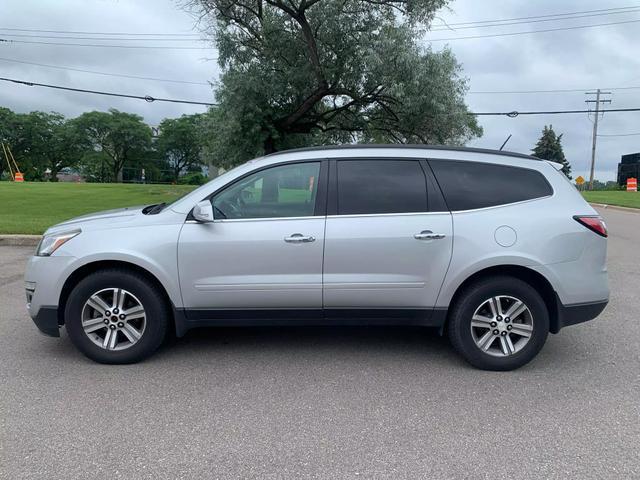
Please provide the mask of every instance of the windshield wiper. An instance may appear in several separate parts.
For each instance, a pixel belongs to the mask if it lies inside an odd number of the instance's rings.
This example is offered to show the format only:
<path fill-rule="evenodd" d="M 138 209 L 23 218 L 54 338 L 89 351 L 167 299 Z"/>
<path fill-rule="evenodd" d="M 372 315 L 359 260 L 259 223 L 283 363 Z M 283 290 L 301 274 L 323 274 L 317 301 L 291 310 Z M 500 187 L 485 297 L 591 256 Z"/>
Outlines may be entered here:
<path fill-rule="evenodd" d="M 142 212 L 144 214 L 156 214 L 163 210 L 166 206 L 166 202 L 161 202 L 163 203 L 153 204 L 148 206 L 143 209 Z"/>

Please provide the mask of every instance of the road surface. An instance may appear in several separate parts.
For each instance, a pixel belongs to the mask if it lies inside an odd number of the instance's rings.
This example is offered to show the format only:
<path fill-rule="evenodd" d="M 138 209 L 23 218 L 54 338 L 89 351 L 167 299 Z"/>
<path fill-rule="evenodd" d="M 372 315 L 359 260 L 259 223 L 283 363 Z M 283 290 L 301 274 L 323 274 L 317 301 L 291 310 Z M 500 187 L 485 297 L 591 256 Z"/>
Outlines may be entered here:
<path fill-rule="evenodd" d="M 25 312 L 22 274 L 31 247 L 0 247 L 0 479 L 61 478 L 261 478 L 393 478 L 539 479 L 544 478 L 640 478 L 640 411 L 640 214 L 603 210 L 610 232 L 609 265 L 612 294 L 610 304 L 598 320 L 551 335 L 539 357 L 523 369 L 503 374 L 473 370 L 453 353 L 446 340 L 431 332 L 413 329 L 373 328 L 261 328 L 194 331 L 142 364 L 118 367 L 98 365 L 86 359 L 74 349 L 64 334 L 60 340 L 41 336 Z"/>

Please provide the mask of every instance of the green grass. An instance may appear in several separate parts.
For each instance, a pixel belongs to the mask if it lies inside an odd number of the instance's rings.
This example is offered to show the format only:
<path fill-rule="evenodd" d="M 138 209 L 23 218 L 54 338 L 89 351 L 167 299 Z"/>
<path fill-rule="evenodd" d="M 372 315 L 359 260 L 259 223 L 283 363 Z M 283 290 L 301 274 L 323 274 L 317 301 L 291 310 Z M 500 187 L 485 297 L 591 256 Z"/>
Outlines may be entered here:
<path fill-rule="evenodd" d="M 169 202 L 196 187 L 187 185 L 154 185 L 112 184 L 25 182 L 26 183 L 0 182 L 0 234 L 42 234 L 50 225 L 84 214 L 107 209 L 164 202 Z M 640 192 L 609 191 L 582 192 L 589 202 L 640 208 Z M 298 192 L 291 191 L 292 198 L 298 197 Z"/>
<path fill-rule="evenodd" d="M 590 202 L 621 206 L 627 207 L 640 208 L 640 192 L 614 191 L 589 191 L 587 192 L 582 192 L 586 200 Z"/>
<path fill-rule="evenodd" d="M 0 182 L 0 234 L 41 234 L 50 226 L 65 220 L 88 213 L 115 208 L 164 202 L 169 202 L 196 187 L 187 185 L 153 185 L 119 184 L 69 183 L 33 182 L 17 183 L 11 182 Z"/>

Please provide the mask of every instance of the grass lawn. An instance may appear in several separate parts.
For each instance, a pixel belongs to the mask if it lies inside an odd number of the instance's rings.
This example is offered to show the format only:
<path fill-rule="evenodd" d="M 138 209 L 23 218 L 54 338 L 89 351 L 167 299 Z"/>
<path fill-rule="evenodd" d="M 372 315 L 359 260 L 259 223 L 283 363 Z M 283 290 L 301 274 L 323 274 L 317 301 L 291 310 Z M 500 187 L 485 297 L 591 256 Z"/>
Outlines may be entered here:
<path fill-rule="evenodd" d="M 187 185 L 154 185 L 31 182 L 20 183 L 0 182 L 0 234 L 41 234 L 50 226 L 73 217 L 97 211 L 129 206 L 168 202 L 186 193 L 196 187 Z M 640 208 L 640 192 L 610 191 L 583 192 L 584 197 L 590 202 Z"/>
<path fill-rule="evenodd" d="M 585 199 L 590 202 L 629 207 L 640 208 L 640 192 L 612 191 L 590 191 L 582 193 Z"/>
<path fill-rule="evenodd" d="M 196 187 L 188 185 L 152 185 L 33 182 L 18 183 L 10 182 L 0 182 L 0 234 L 41 234 L 51 225 L 83 214 L 115 208 L 164 202 L 168 202 L 186 193 Z"/>

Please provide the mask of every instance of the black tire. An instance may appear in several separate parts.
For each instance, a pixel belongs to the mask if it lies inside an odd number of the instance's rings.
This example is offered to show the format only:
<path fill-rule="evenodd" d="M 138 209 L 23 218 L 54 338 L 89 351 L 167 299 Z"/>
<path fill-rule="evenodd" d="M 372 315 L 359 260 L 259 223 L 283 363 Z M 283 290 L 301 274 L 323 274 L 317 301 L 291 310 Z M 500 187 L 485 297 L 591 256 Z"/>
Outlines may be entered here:
<path fill-rule="evenodd" d="M 456 351 L 469 363 L 475 367 L 485 370 L 500 371 L 514 370 L 530 362 L 539 352 L 545 343 L 549 330 L 549 314 L 545 302 L 537 291 L 529 284 L 517 278 L 506 276 L 496 276 L 482 279 L 468 286 L 458 297 L 450 312 L 448 320 L 448 334 L 451 342 Z M 493 356 L 483 351 L 476 345 L 471 332 L 471 321 L 475 311 L 485 300 L 497 296 L 509 296 L 517 298 L 523 301 L 529 309 L 533 318 L 533 330 L 528 342 L 518 351 L 508 356 Z"/>
<path fill-rule="evenodd" d="M 75 346 L 87 357 L 97 362 L 107 364 L 126 364 L 138 362 L 148 357 L 156 351 L 166 337 L 170 322 L 170 311 L 162 292 L 142 275 L 126 269 L 115 268 L 101 270 L 93 273 L 81 280 L 72 291 L 68 299 L 65 310 L 65 324 L 68 335 Z M 141 337 L 136 343 L 123 350 L 108 350 L 95 344 L 84 331 L 82 325 L 82 313 L 85 303 L 94 293 L 107 288 L 119 288 L 127 290 L 139 300 L 145 310 L 146 324 Z"/>

